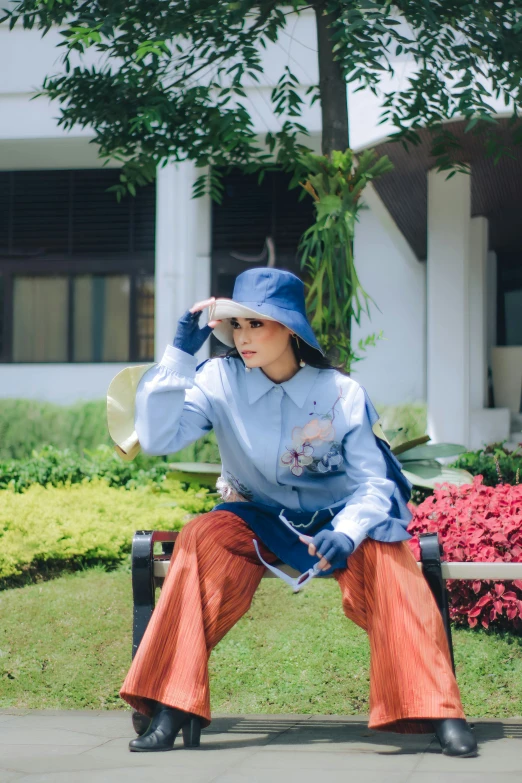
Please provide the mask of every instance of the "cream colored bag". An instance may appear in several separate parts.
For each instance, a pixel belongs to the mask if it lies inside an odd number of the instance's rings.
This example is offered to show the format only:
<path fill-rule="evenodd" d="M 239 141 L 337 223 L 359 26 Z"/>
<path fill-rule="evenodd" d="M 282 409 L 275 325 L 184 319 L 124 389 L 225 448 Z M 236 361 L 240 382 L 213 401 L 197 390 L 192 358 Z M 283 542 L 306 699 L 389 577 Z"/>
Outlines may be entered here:
<path fill-rule="evenodd" d="M 107 394 L 107 422 L 110 435 L 115 444 L 115 450 L 124 461 L 131 461 L 137 456 L 141 449 L 137 434 L 134 427 L 135 413 L 135 400 L 137 387 L 142 377 L 154 364 L 127 367 L 114 377 L 109 386 Z"/>

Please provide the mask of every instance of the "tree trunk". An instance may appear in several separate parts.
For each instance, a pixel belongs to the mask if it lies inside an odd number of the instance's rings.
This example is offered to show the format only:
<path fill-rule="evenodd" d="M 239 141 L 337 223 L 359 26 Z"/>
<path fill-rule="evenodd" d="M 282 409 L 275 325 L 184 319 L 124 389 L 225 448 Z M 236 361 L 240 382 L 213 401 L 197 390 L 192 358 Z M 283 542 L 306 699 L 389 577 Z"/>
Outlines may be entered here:
<path fill-rule="evenodd" d="M 322 117 L 322 153 L 327 156 L 334 150 L 345 150 L 349 144 L 347 88 L 340 63 L 334 59 L 333 47 L 335 43 L 330 39 L 331 31 L 330 26 L 334 18 L 332 14 L 328 15 L 324 13 L 324 6 L 321 1 L 313 5 L 316 16 L 318 48 L 319 82 Z"/>
<path fill-rule="evenodd" d="M 322 117 L 322 155 L 330 155 L 333 150 L 345 151 L 349 144 L 348 110 L 347 87 L 340 63 L 334 59 L 333 42 L 331 38 L 331 25 L 335 18 L 333 14 L 324 14 L 324 0 L 317 0 L 314 4 L 317 28 L 319 79 L 320 97 Z M 351 317 L 343 328 L 349 341 L 351 337 Z"/>

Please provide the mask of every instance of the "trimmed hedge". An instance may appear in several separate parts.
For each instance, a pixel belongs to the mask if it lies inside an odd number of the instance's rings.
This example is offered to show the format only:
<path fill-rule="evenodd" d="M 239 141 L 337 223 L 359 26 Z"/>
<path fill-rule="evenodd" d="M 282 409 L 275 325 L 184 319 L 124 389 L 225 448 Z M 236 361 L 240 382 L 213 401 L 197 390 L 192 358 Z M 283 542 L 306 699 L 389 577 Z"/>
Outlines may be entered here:
<path fill-rule="evenodd" d="M 91 451 L 102 445 L 112 445 L 107 430 L 105 400 L 98 400 L 80 403 L 70 406 L 63 406 L 31 400 L 17 399 L 0 399 L 0 461 L 30 458 L 34 450 L 39 450 L 48 445 L 60 450 L 68 449 L 76 452 Z M 424 434 L 426 426 L 426 405 L 421 402 L 394 406 L 376 406 L 383 419 L 385 429 L 402 429 L 405 438 L 413 438 Z M 192 445 L 175 455 L 169 456 L 169 461 L 219 462 L 219 455 L 214 433 L 211 432 Z"/>
<path fill-rule="evenodd" d="M 94 450 L 101 445 L 113 446 L 107 430 L 106 405 L 104 400 L 79 403 L 72 406 L 63 406 L 31 400 L 15 399 L 0 400 L 0 461 L 7 461 L 13 459 L 29 459 L 34 451 L 50 445 L 59 450 L 68 450 L 80 453 Z M 192 445 L 174 455 L 169 456 L 169 461 L 212 462 L 220 462 L 215 436 L 212 431 Z"/>
<path fill-rule="evenodd" d="M 210 510 L 217 502 L 207 489 L 195 488 L 183 489 L 180 482 L 169 480 L 165 483 L 165 489 L 146 487 L 130 490 L 109 487 L 101 479 L 90 482 L 61 487 L 43 487 L 35 484 L 21 494 L 10 491 L 1 492 L 0 515 L 0 586 L 6 587 L 30 581 L 36 576 L 67 569 L 84 567 L 98 563 L 113 565 L 120 561 L 130 550 L 133 533 L 139 529 L 157 529 L 178 530 L 193 516 Z"/>
<path fill-rule="evenodd" d="M 19 399 L 0 399 L 0 460 L 19 459 L 29 458 L 34 450 L 50 444 L 59 449 L 72 448 L 76 450 L 91 449 L 103 444 L 109 445 L 110 441 L 106 420 L 106 405 L 104 401 L 92 401 L 69 406 L 61 406 L 39 401 Z"/>
<path fill-rule="evenodd" d="M 141 454 L 131 462 L 123 462 L 109 446 L 101 446 L 94 450 L 79 454 L 71 449 L 59 450 L 50 445 L 26 459 L 0 462 L 0 489 L 10 489 L 16 492 L 22 492 L 34 484 L 57 486 L 67 483 L 74 484 L 101 478 L 110 486 L 131 489 L 150 484 L 161 484 L 169 470 L 168 463 L 161 458 L 145 456 Z"/>

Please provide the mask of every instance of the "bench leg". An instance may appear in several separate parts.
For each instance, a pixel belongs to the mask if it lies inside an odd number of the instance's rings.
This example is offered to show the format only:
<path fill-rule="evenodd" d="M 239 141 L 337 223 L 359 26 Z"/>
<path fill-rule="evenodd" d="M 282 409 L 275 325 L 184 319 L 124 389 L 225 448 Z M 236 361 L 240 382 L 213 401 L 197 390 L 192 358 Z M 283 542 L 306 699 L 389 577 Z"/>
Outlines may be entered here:
<path fill-rule="evenodd" d="M 132 657 L 133 659 L 141 641 L 153 612 L 155 604 L 155 590 L 153 572 L 153 531 L 137 531 L 133 538 L 131 558 L 132 587 L 133 595 L 133 624 Z M 147 730 L 151 718 L 134 710 L 132 717 L 133 727 L 139 736 Z"/>
<path fill-rule="evenodd" d="M 438 538 L 438 534 L 434 533 L 420 535 L 419 539 L 421 554 L 421 560 L 423 573 L 433 594 L 438 607 L 441 613 L 448 642 L 453 670 L 455 672 L 454 656 L 451 632 L 448 602 L 448 597 L 445 582 L 442 576 L 441 559 L 442 547 L 439 542 Z"/>

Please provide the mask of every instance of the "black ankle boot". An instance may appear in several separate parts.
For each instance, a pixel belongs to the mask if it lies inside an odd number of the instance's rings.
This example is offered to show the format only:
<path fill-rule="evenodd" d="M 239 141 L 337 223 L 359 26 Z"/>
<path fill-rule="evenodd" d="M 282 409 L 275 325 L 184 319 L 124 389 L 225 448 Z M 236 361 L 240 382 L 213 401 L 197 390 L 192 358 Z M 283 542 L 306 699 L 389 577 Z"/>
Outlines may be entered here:
<path fill-rule="evenodd" d="M 465 719 L 442 719 L 433 721 L 436 735 L 441 745 L 443 754 L 450 756 L 471 757 L 477 756 L 477 744 L 474 736 Z"/>
<path fill-rule="evenodd" d="M 155 708 L 150 726 L 143 735 L 132 740 L 129 744 L 129 749 L 134 752 L 144 752 L 167 751 L 172 749 L 179 730 L 183 728 L 183 738 L 185 747 L 198 747 L 200 740 L 201 725 L 198 717 L 186 712 L 158 703 Z"/>
<path fill-rule="evenodd" d="M 146 732 L 150 725 L 151 721 L 151 717 L 139 712 L 135 710 L 132 715 L 132 724 L 135 731 L 138 736 L 142 736 Z"/>

